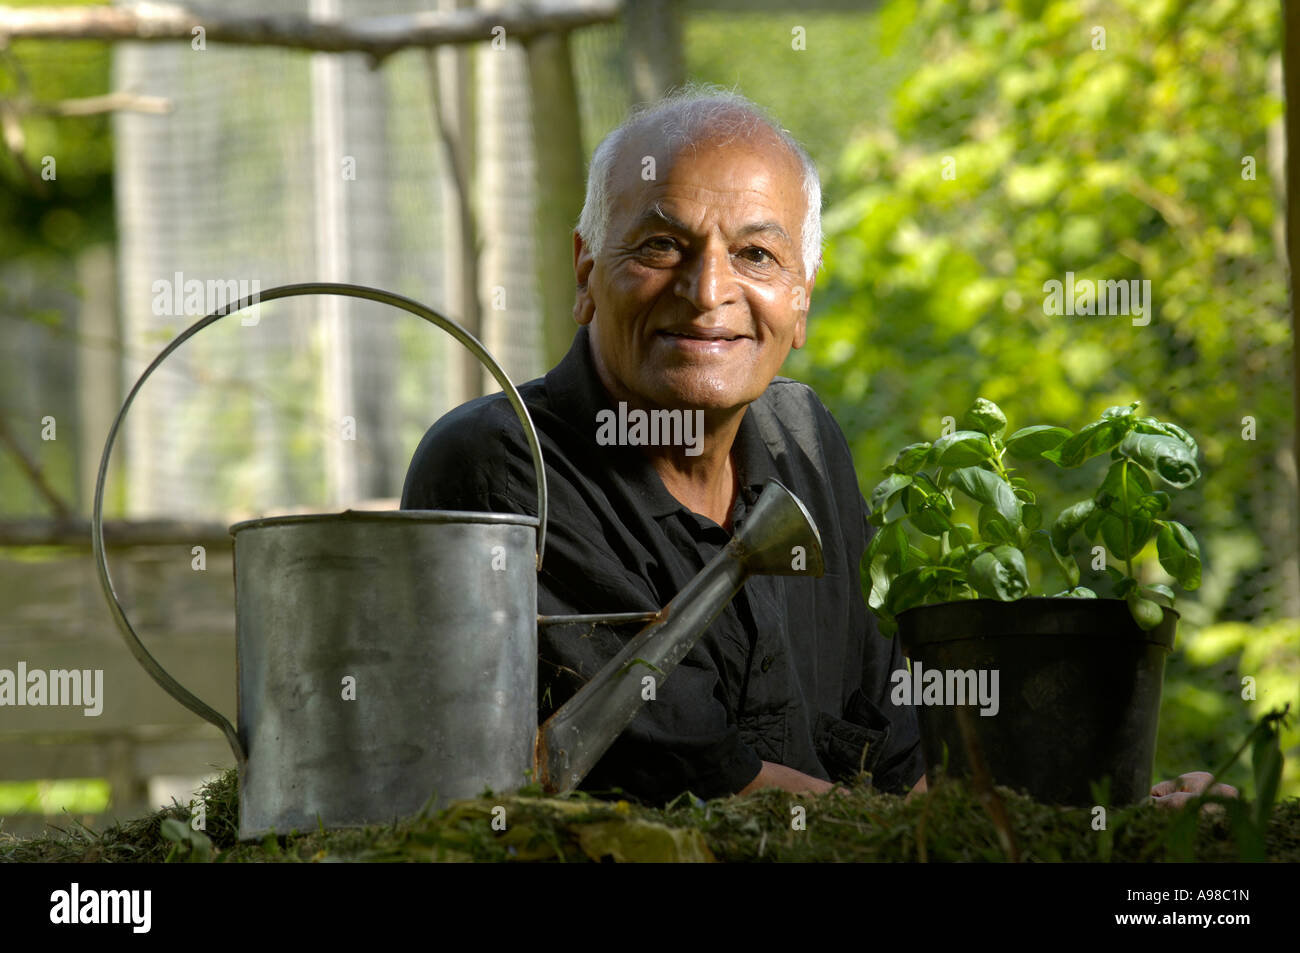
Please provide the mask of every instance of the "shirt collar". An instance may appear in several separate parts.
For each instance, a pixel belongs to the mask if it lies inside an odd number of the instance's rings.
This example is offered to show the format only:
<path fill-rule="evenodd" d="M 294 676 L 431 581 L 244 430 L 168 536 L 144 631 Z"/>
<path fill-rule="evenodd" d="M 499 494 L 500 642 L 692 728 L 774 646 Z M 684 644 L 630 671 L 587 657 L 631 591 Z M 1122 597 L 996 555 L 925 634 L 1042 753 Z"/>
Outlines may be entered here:
<path fill-rule="evenodd" d="M 569 351 L 559 364 L 545 375 L 546 390 L 558 415 L 575 426 L 588 444 L 591 456 L 607 461 L 623 481 L 635 489 L 648 514 L 663 518 L 686 508 L 667 491 L 657 473 L 643 454 L 636 447 L 602 446 L 595 443 L 596 415 L 602 409 L 618 410 L 601 383 L 591 353 L 588 326 L 579 327 Z M 777 471 L 752 410 L 747 407 L 733 444 L 732 459 L 739 471 L 742 495 L 750 506 L 768 480 L 777 478 Z"/>

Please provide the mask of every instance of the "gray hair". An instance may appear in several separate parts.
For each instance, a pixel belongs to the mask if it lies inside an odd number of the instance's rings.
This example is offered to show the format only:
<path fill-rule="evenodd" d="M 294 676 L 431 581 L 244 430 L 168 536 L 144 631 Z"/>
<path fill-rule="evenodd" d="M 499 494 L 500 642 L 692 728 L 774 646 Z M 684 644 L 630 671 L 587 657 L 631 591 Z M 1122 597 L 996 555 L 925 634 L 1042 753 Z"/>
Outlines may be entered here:
<path fill-rule="evenodd" d="M 657 102 L 640 107 L 626 120 L 603 139 L 594 152 L 588 174 L 585 202 L 577 226 L 577 231 L 594 256 L 599 255 L 605 244 L 611 213 L 610 183 L 614 162 L 629 137 L 650 127 L 659 132 L 669 150 L 719 136 L 727 141 L 752 134 L 764 128 L 775 134 L 798 160 L 802 170 L 802 189 L 808 206 L 801 233 L 801 245 L 807 279 L 815 274 L 821 257 L 822 245 L 821 216 L 821 188 L 816 166 L 804 148 L 754 103 L 739 93 L 711 85 L 687 85 Z"/>

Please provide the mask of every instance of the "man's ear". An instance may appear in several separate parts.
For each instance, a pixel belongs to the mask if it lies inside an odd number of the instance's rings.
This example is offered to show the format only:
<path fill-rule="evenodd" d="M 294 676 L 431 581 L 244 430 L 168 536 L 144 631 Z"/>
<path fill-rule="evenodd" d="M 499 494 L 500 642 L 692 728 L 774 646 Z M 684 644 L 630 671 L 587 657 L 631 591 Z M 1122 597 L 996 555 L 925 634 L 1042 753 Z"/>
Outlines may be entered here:
<path fill-rule="evenodd" d="M 594 265 L 594 259 L 576 228 L 573 233 L 576 288 L 574 315 L 576 322 L 581 325 L 589 324 L 595 315 L 595 305 L 590 293 L 588 285 Z"/>

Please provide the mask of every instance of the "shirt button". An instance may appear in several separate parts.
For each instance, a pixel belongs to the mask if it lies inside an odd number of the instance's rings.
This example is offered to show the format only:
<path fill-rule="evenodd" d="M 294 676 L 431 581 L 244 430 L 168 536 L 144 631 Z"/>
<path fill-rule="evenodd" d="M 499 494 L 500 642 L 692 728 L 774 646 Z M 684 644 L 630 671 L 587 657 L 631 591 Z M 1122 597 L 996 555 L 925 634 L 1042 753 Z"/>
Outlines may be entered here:
<path fill-rule="evenodd" d="M 765 673 L 769 671 L 774 661 L 773 657 L 769 655 L 763 658 L 760 664 L 761 671 Z"/>

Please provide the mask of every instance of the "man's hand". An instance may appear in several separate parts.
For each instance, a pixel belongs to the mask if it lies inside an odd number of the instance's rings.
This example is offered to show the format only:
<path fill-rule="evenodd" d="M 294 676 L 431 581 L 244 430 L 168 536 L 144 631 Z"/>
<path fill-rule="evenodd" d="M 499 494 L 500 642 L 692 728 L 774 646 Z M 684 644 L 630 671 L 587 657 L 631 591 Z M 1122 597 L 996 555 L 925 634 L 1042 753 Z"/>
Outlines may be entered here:
<path fill-rule="evenodd" d="M 823 794 L 832 790 L 835 786 L 832 782 L 822 780 L 777 763 L 763 761 L 759 774 L 737 794 L 742 796 L 767 788 L 775 788 L 795 793 L 808 793 Z"/>
<path fill-rule="evenodd" d="M 905 803 L 912 801 L 916 796 L 927 793 L 928 789 L 925 773 L 924 773 L 905 797 Z"/>
<path fill-rule="evenodd" d="M 1149 792 L 1153 802 L 1157 807 L 1169 809 L 1185 807 L 1186 803 L 1206 791 L 1213 776 L 1209 772 L 1195 771 L 1180 775 L 1176 780 L 1167 780 L 1154 785 Z M 1235 798 L 1240 795 L 1236 788 L 1222 783 L 1217 783 L 1210 789 L 1209 794 Z M 1208 803 L 1204 808 L 1217 807 Z"/>

